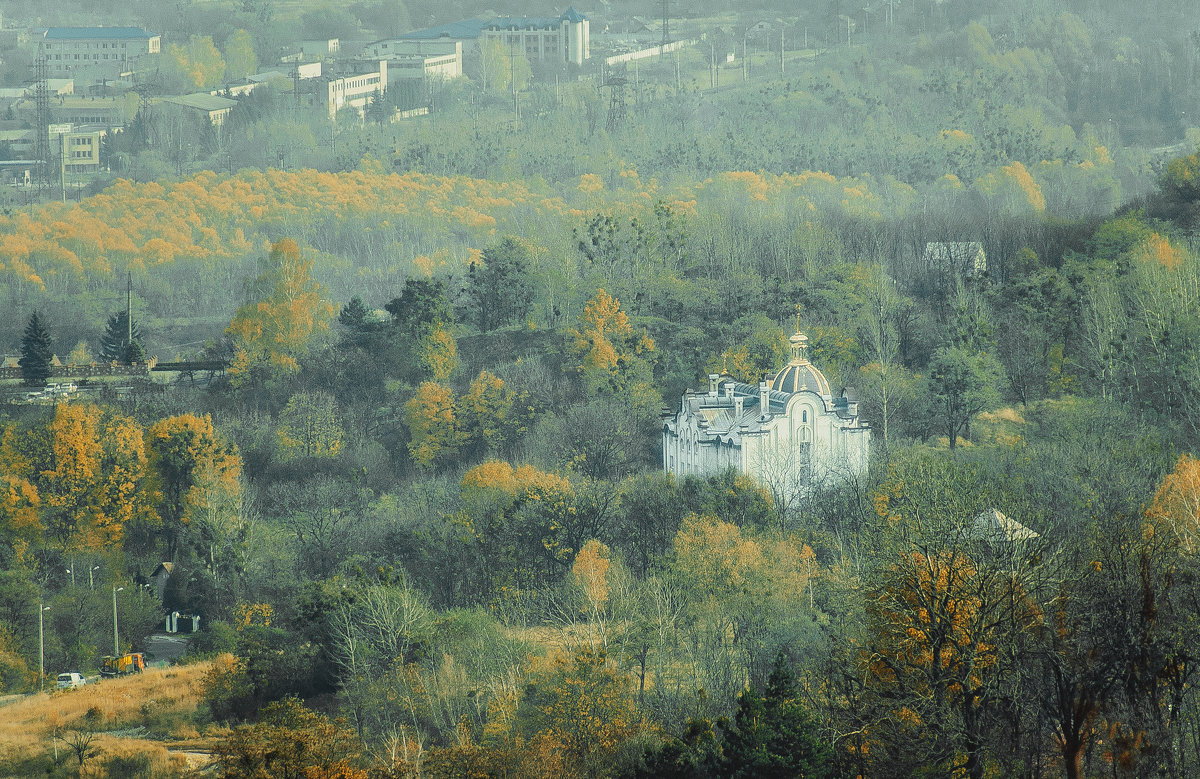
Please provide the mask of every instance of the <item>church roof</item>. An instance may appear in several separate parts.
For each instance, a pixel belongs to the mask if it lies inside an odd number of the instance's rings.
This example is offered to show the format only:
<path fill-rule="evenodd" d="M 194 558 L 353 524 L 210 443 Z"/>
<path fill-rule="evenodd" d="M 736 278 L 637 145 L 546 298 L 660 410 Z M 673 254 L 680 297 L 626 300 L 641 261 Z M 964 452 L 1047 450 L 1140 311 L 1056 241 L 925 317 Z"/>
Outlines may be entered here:
<path fill-rule="evenodd" d="M 790 394 L 802 391 L 811 391 L 819 395 L 827 397 L 832 395 L 828 381 L 821 371 L 814 366 L 807 358 L 808 338 L 798 330 L 790 339 L 792 356 L 790 362 L 771 381 L 771 390 Z"/>

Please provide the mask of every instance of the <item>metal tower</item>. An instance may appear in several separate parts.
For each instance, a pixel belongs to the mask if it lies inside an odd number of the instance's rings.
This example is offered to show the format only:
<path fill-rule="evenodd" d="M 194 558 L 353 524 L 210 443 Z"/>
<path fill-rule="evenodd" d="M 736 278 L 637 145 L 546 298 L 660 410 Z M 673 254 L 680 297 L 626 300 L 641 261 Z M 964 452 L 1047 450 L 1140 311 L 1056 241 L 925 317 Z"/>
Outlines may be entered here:
<path fill-rule="evenodd" d="M 40 44 L 35 64 L 34 94 L 35 100 L 35 129 L 34 150 L 36 187 L 41 190 L 49 190 L 54 184 L 54 160 L 56 151 L 50 141 L 50 130 L 51 120 L 50 97 L 48 85 L 48 65 L 43 46 Z"/>
<path fill-rule="evenodd" d="M 670 41 L 669 14 L 669 0 L 662 0 L 662 33 L 660 55 L 660 60 L 665 54 L 665 47 Z"/>
<path fill-rule="evenodd" d="M 610 76 L 603 86 L 610 90 L 610 100 L 606 124 L 606 131 L 612 132 L 622 125 L 626 117 L 626 111 L 625 88 L 629 80 L 623 76 Z"/>

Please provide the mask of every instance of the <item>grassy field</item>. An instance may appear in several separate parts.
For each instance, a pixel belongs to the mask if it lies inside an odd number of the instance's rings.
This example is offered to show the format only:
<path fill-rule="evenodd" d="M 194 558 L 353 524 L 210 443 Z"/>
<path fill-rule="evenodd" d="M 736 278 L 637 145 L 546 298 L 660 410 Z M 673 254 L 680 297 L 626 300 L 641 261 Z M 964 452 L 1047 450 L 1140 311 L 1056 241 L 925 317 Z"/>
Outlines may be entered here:
<path fill-rule="evenodd" d="M 211 735 L 197 732 L 193 717 L 202 699 L 202 680 L 212 663 L 205 662 L 184 666 L 148 670 L 141 674 L 102 681 L 78 689 L 31 694 L 0 708 L 0 776 L 45 776 L 76 775 L 78 763 L 75 746 L 91 737 L 89 749 L 93 752 L 84 762 L 80 776 L 165 777 L 185 774 L 206 764 Z"/>

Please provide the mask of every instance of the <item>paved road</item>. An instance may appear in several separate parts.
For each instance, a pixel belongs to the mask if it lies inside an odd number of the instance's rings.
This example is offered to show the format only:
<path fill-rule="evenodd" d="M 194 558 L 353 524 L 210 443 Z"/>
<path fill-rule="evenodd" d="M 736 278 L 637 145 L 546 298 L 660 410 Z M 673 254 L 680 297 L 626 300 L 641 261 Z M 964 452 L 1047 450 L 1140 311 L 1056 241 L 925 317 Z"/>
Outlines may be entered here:
<path fill-rule="evenodd" d="M 187 651 L 189 640 L 186 636 L 161 633 L 157 633 L 145 638 L 146 651 L 151 655 L 153 661 L 165 660 L 174 661 L 183 656 Z"/>

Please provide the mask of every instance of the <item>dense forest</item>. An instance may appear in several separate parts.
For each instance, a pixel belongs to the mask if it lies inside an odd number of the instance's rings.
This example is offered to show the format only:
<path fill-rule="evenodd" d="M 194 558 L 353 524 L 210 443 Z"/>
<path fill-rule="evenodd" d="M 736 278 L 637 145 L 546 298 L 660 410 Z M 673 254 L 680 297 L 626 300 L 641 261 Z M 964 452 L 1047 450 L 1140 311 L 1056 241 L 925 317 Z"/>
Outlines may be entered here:
<path fill-rule="evenodd" d="M 589 74 L 495 90 L 470 77 L 431 94 L 432 114 L 404 124 L 306 115 L 281 90 L 257 90 L 232 110 L 222 130 L 171 127 L 149 107 L 107 141 L 115 173 L 72 202 L 9 202 L 0 218 L 0 288 L 11 315 L 0 329 L 33 388 L 45 384 L 53 355 L 72 364 L 204 361 L 196 376 L 93 385 L 69 402 L 9 402 L 0 411 L 0 694 L 30 694 L 61 669 L 93 670 L 108 648 L 141 651 L 167 611 L 202 616 L 182 663 L 203 667 L 195 711 L 173 714 L 180 690 L 141 703 L 136 736 L 210 755 L 224 777 L 1190 777 L 1200 772 L 1200 701 L 1194 691 L 1200 606 L 1200 296 L 1197 41 L 1185 4 L 945 2 L 895 5 L 893 17 L 821 2 L 787 23 L 809 46 L 768 50 L 710 84 L 708 44 L 643 67 L 622 98 Z M 854 388 L 873 431 L 870 471 L 860 478 L 787 489 L 735 473 L 679 477 L 662 472 L 662 418 L 712 371 L 752 384 L 783 367 L 796 326 L 832 386 Z M 205 30 L 220 44 L 245 29 L 263 62 L 292 29 L 400 29 L 483 12 L 470 5 L 386 2 L 320 9 L 252 0 L 111 9 L 186 38 Z M 168 777 L 179 772 L 158 752 L 135 759 L 95 735 L 130 737 L 111 700 L 77 715 L 55 714 L 41 743 L 13 743 L 0 725 L 0 774 Z M 690 24 L 725 13 L 735 29 L 779 9 L 696 3 Z M 929 250 L 978 242 L 985 265 Z M 172 566 L 159 602 L 149 577 L 165 561 Z"/>

